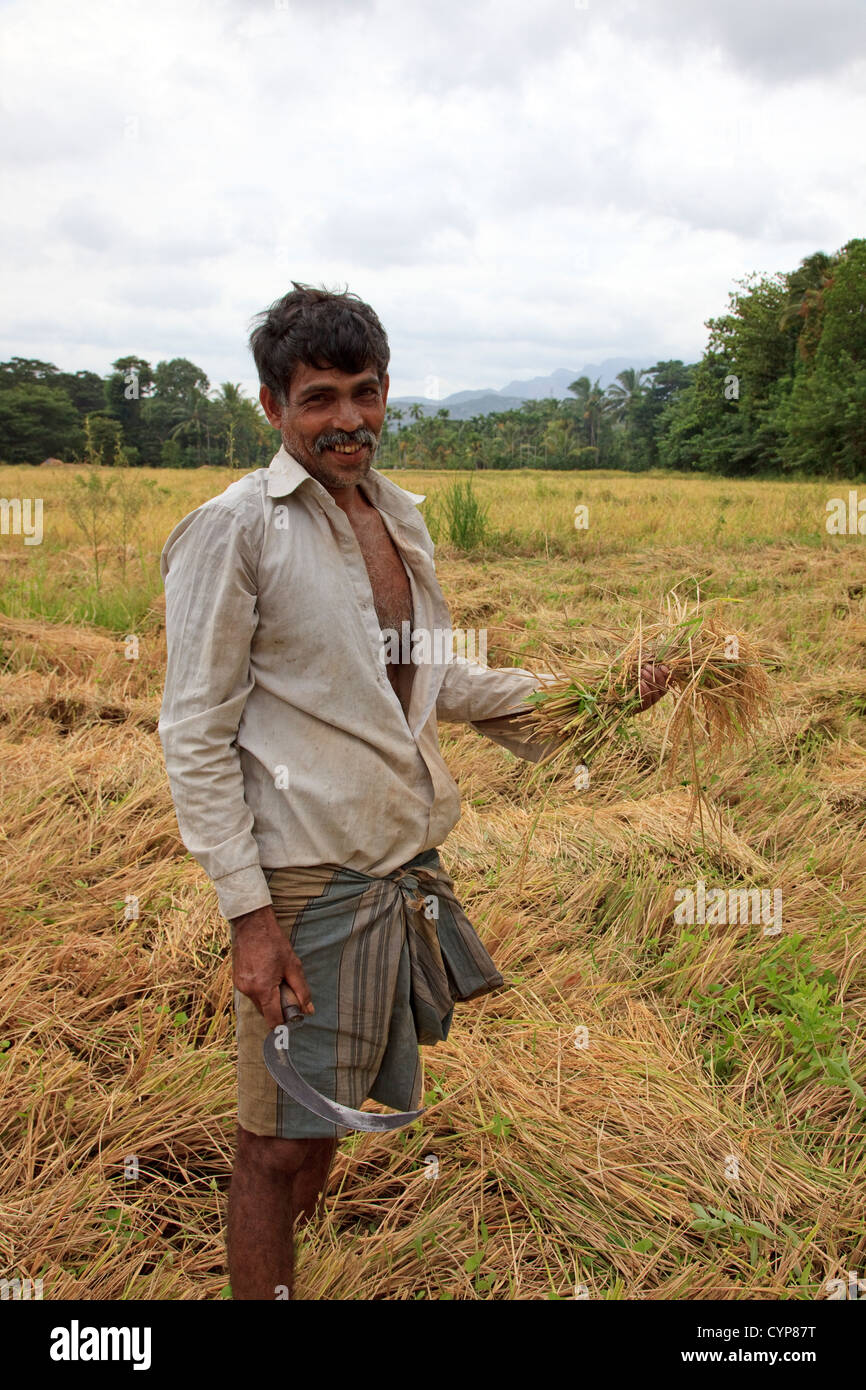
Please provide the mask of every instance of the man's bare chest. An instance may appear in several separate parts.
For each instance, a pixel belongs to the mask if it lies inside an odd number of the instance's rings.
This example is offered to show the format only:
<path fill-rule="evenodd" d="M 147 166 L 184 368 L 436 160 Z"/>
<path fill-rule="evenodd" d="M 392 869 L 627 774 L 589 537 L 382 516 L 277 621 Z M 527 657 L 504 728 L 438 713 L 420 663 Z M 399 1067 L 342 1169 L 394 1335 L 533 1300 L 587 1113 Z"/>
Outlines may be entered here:
<path fill-rule="evenodd" d="M 404 564 L 377 510 L 372 507 L 358 518 L 350 518 L 367 570 L 377 614 L 381 629 L 392 628 L 399 634 L 402 621 L 412 622 L 412 608 L 411 589 Z"/>

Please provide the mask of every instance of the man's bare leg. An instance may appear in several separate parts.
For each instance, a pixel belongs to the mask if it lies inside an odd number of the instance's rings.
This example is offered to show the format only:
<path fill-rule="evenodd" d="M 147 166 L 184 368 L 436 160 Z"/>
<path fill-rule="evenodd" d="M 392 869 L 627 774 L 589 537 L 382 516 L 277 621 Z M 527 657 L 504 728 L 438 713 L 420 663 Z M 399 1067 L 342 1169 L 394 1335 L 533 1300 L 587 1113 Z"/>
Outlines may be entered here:
<path fill-rule="evenodd" d="M 304 1224 L 320 1214 L 324 1205 L 326 1186 L 338 1142 L 335 1138 L 316 1141 L 322 1145 L 321 1153 L 316 1162 L 304 1166 L 296 1173 L 292 1188 L 292 1212 L 295 1229 L 300 1224 Z M 324 1145 L 330 1145 L 330 1151 L 325 1149 Z"/>
<path fill-rule="evenodd" d="M 255 1135 L 238 1126 L 237 1143 L 228 1202 L 228 1237 L 229 1275 L 234 1300 L 275 1300 L 278 1288 L 287 1288 L 290 1299 L 293 1295 L 294 1273 L 294 1219 L 312 1216 L 324 1190 L 338 1141 L 330 1138 L 286 1139 Z"/>

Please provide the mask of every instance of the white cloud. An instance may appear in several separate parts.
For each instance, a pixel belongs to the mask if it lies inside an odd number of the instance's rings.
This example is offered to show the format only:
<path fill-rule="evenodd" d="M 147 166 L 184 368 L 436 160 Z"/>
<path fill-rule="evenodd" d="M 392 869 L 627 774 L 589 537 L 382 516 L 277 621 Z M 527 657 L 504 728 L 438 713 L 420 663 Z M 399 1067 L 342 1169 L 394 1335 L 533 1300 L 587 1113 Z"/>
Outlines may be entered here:
<path fill-rule="evenodd" d="M 146 12 L 93 0 L 83 10 L 52 0 L 14 0 L 1 11 L 5 213 L 0 232 L 6 313 L 0 350 L 103 371 L 120 354 L 193 358 L 214 381 L 232 379 L 256 387 L 246 337 L 250 317 L 285 292 L 291 279 L 348 286 L 372 302 L 390 334 L 393 392 L 417 395 L 434 375 L 445 393 L 616 355 L 697 357 L 705 340 L 704 319 L 723 310 L 733 281 L 748 272 L 792 268 L 802 256 L 866 233 L 863 69 L 866 11 L 860 0 L 731 0 L 723 6 L 595 0 L 583 11 L 570 0 L 481 0 L 476 4 L 335 0 L 330 3 L 221 0 L 149 3 Z"/>

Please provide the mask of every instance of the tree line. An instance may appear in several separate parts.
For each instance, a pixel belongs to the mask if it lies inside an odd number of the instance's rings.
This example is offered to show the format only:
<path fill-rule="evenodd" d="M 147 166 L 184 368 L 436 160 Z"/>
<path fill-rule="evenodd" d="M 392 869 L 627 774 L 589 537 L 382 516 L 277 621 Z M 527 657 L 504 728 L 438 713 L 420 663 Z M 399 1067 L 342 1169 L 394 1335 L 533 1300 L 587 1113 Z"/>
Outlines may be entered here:
<path fill-rule="evenodd" d="M 518 409 L 456 422 L 445 408 L 425 418 L 419 406 L 389 411 L 393 429 L 381 448 L 380 466 L 416 465 L 444 468 L 650 469 L 655 467 L 734 476 L 817 474 L 850 479 L 866 473 L 866 239 L 853 239 L 832 256 L 820 251 L 804 258 L 795 270 L 770 276 L 753 275 L 737 283 L 724 314 L 707 321 L 709 341 L 700 362 L 662 361 L 645 370 L 626 369 L 607 389 L 583 376 L 569 385 L 569 398 L 527 401 Z"/>
<path fill-rule="evenodd" d="M 866 240 L 854 238 L 833 254 L 814 252 L 791 271 L 739 280 L 723 315 L 707 320 L 708 343 L 700 362 L 661 361 L 646 370 L 625 370 L 606 388 L 584 376 L 570 384 L 568 398 L 527 401 L 518 409 L 456 421 L 444 407 L 428 417 L 417 404 L 405 411 L 389 406 L 377 460 L 377 467 L 605 469 L 641 470 L 663 468 L 737 476 L 810 473 L 850 479 L 863 474 L 866 442 Z M 182 357 L 152 365 L 137 356 L 118 358 L 106 379 L 92 372 L 65 373 L 50 364 L 18 357 L 0 365 L 0 459 L 9 463 L 39 462 L 48 455 L 90 462 L 170 467 L 229 466 L 247 471 L 268 464 L 280 441 L 256 403 L 230 382 L 213 391 L 203 370 Z"/>
<path fill-rule="evenodd" d="M 48 457 L 94 464 L 187 468 L 214 465 L 250 470 L 268 464 L 279 446 L 279 437 L 267 422 L 257 402 L 244 395 L 239 385 L 227 382 L 213 390 L 204 371 L 183 357 L 160 362 L 155 366 L 135 355 L 117 359 L 105 379 L 90 370 L 67 374 L 50 363 L 16 357 L 0 364 L 0 459 L 7 463 L 39 463 Z"/>

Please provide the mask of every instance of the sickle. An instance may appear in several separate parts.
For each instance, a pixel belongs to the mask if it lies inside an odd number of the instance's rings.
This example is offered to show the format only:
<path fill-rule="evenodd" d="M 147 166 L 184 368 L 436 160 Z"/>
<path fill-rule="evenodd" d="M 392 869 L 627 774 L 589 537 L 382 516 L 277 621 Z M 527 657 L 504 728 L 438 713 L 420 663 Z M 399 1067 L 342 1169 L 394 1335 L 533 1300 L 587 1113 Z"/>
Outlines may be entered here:
<path fill-rule="evenodd" d="M 377 1132 L 394 1130 L 413 1122 L 425 1113 L 423 1109 L 389 1114 L 362 1111 L 344 1106 L 320 1094 L 301 1077 L 290 1059 L 288 1032 L 304 1023 L 305 1017 L 293 993 L 284 981 L 280 983 L 280 1000 L 285 1025 L 269 1032 L 263 1043 L 263 1056 L 268 1072 L 277 1083 L 292 1099 L 311 1112 L 338 1125 L 350 1129 Z"/>

